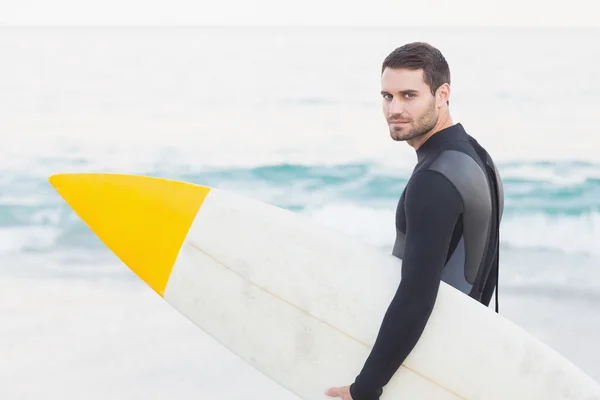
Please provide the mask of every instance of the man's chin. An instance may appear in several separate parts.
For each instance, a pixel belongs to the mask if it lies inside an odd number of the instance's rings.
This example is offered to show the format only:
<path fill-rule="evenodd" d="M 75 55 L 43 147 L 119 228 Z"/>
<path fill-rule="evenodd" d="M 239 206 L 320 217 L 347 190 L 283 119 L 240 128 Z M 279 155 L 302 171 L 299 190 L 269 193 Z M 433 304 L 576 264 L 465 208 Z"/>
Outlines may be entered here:
<path fill-rule="evenodd" d="M 393 130 L 389 132 L 391 137 L 394 141 L 404 141 L 409 140 L 411 139 L 410 134 L 409 132 L 408 134 L 399 131 Z"/>

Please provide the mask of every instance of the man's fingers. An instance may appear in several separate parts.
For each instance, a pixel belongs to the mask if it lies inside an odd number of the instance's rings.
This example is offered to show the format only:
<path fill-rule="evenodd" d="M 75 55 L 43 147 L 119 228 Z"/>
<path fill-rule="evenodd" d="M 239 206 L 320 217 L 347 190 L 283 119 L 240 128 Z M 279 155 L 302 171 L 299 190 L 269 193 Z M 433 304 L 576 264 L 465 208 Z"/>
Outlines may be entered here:
<path fill-rule="evenodd" d="M 332 397 L 338 397 L 340 394 L 340 388 L 336 387 L 334 387 L 327 389 L 325 392 L 326 395 Z"/>

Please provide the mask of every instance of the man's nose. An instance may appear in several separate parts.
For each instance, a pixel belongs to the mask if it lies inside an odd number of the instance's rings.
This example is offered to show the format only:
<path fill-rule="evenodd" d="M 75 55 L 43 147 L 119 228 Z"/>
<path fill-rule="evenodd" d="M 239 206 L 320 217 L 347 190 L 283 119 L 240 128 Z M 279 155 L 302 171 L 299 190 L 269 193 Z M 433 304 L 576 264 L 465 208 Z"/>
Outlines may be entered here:
<path fill-rule="evenodd" d="M 389 110 L 388 108 L 389 114 L 389 116 L 398 115 L 402 114 L 404 110 L 404 106 L 403 102 L 399 100 L 394 98 L 390 103 Z"/>

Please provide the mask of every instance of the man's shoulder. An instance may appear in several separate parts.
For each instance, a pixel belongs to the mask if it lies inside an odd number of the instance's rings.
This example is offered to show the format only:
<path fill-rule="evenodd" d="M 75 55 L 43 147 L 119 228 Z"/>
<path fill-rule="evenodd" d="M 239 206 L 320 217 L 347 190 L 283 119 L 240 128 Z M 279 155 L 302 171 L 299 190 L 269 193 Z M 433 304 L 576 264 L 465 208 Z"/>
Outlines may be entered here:
<path fill-rule="evenodd" d="M 451 178 L 442 172 L 431 168 L 423 168 L 413 174 L 407 185 L 403 195 L 403 199 L 406 209 L 410 208 L 414 212 L 421 210 L 418 212 L 434 212 L 431 210 L 448 209 L 454 209 L 458 211 L 464 203 L 463 198 L 463 194 L 460 189 Z"/>
<path fill-rule="evenodd" d="M 449 146 L 441 150 L 427 165 L 424 169 L 439 172 L 446 176 L 460 175 L 472 171 L 479 171 L 483 172 L 483 164 L 474 147 L 469 144 L 464 146 Z"/>
<path fill-rule="evenodd" d="M 453 146 L 440 151 L 436 157 L 413 176 L 415 183 L 421 183 L 417 186 L 424 187 L 424 180 L 432 181 L 430 186 L 435 184 L 439 185 L 440 180 L 434 181 L 433 175 L 439 175 L 460 193 L 462 197 L 473 194 L 474 192 L 487 187 L 487 180 L 485 172 L 485 168 L 474 150 Z M 434 187 L 432 191 L 436 191 Z"/>
<path fill-rule="evenodd" d="M 442 171 L 437 170 L 428 166 L 415 171 L 410 178 L 406 187 L 405 194 L 413 196 L 443 196 L 456 189 L 454 185 L 447 175 Z"/>

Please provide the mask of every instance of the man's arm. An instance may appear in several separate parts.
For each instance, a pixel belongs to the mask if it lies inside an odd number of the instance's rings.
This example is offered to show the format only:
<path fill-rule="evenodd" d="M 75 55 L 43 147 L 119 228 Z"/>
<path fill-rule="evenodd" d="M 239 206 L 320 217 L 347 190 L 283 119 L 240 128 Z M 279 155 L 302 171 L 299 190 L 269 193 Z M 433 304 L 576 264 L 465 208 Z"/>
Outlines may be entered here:
<path fill-rule="evenodd" d="M 397 291 L 384 317 L 374 346 L 363 368 L 350 389 L 353 400 L 366 400 L 379 399 L 385 386 L 417 343 L 425 327 L 436 300 L 441 278 L 455 224 L 463 211 L 463 201 L 457 190 L 444 176 L 437 172 L 425 170 L 414 175 L 408 184 L 405 195 L 406 231 L 405 250 L 402 265 L 402 277 Z"/>

